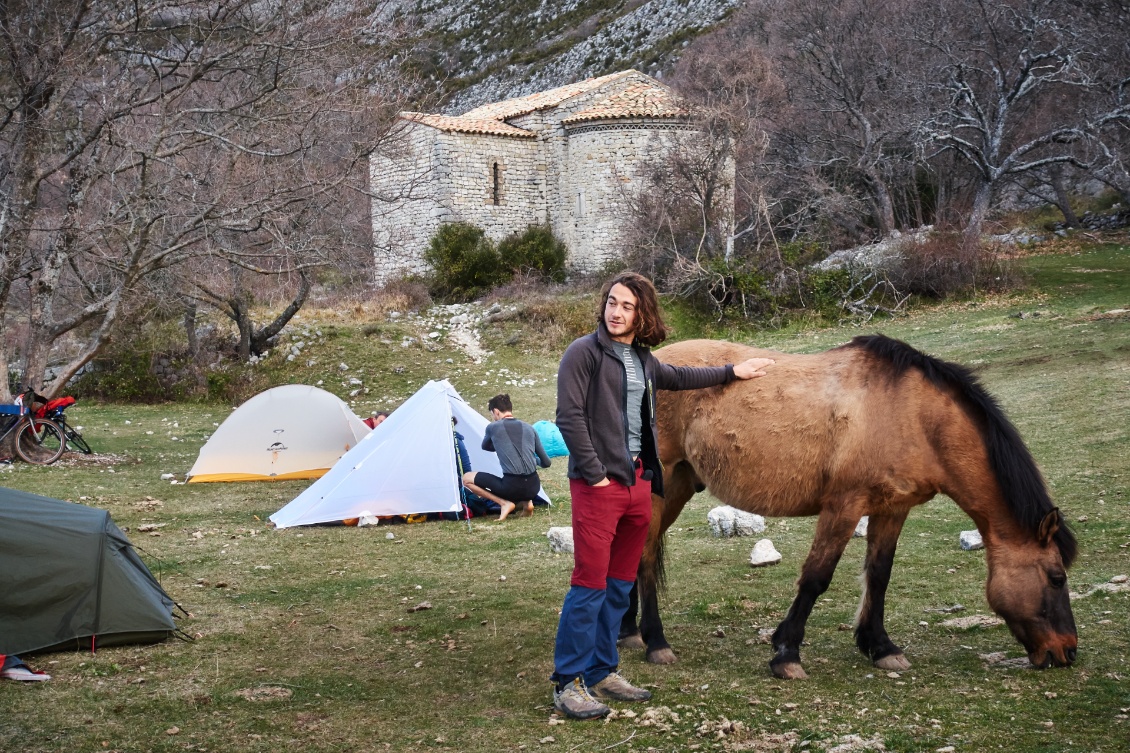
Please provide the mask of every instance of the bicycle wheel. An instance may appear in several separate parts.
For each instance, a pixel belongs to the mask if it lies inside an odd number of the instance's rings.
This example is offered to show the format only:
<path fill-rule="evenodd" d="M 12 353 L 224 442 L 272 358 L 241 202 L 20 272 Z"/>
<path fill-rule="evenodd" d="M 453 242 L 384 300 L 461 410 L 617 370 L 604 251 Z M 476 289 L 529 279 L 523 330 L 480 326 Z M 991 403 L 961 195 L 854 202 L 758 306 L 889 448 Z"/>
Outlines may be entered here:
<path fill-rule="evenodd" d="M 63 454 L 65 447 L 65 436 L 58 424 L 46 419 L 34 418 L 25 420 L 24 425 L 17 430 L 16 443 L 17 454 L 25 461 L 29 463 L 43 465 L 53 463 Z"/>
<path fill-rule="evenodd" d="M 66 441 L 68 448 L 76 450 L 86 454 L 93 454 L 93 450 L 88 444 L 79 432 L 68 425 L 62 424 L 66 437 Z"/>

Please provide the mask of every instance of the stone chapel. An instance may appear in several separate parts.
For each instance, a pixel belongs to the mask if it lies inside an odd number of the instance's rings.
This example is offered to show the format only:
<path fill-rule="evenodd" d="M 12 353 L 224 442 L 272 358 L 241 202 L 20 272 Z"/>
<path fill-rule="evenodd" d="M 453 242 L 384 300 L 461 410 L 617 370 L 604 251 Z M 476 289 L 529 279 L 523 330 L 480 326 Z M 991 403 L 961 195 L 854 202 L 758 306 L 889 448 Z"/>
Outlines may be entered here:
<path fill-rule="evenodd" d="M 440 224 L 460 221 L 477 225 L 495 242 L 533 224 L 548 224 L 568 248 L 570 269 L 593 273 L 623 253 L 619 240 L 626 220 L 625 201 L 644 168 L 682 138 L 694 138 L 698 130 L 685 103 L 668 87 L 638 71 L 629 70 L 479 107 L 458 116 L 405 112 L 399 115 L 397 146 L 387 154 L 374 154 L 369 165 L 377 283 L 382 283 L 400 274 L 426 271 L 422 253 Z"/>

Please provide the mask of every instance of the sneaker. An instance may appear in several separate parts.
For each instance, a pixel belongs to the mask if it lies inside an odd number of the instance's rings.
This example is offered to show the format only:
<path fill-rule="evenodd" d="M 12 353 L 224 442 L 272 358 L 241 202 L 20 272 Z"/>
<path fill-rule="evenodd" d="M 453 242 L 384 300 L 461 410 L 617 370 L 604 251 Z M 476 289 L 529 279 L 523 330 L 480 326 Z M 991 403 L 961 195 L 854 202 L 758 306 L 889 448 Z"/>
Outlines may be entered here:
<path fill-rule="evenodd" d="M 608 715 L 611 711 L 610 707 L 594 699 L 589 693 L 582 679 L 578 677 L 561 690 L 555 690 L 553 695 L 555 708 L 570 718 L 582 720 L 601 718 Z"/>
<path fill-rule="evenodd" d="M 645 689 L 634 686 L 617 672 L 613 672 L 592 687 L 591 693 L 597 698 L 624 701 L 646 701 L 652 697 L 652 693 Z"/>
<path fill-rule="evenodd" d="M 31 670 L 25 666 L 17 666 L 0 671 L 0 678 L 21 681 L 37 682 L 50 680 L 52 677 L 44 672 L 37 672 Z"/>

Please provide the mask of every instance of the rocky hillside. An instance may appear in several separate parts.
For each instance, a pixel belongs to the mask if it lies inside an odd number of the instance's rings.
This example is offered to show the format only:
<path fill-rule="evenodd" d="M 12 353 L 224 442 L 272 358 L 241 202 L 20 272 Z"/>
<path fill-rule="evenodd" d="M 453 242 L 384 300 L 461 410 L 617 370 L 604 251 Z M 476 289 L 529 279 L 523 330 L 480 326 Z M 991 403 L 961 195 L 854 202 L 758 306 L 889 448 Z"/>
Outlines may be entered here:
<path fill-rule="evenodd" d="M 669 69 L 689 40 L 721 22 L 740 4 L 739 0 L 513 0 L 502 6 L 490 0 L 411 0 L 402 4 L 396 14 L 418 28 L 419 40 L 415 53 L 404 64 L 440 82 L 451 95 L 444 109 L 450 113 L 460 113 L 484 103 L 533 93 L 577 80 L 631 67 L 659 77 Z"/>

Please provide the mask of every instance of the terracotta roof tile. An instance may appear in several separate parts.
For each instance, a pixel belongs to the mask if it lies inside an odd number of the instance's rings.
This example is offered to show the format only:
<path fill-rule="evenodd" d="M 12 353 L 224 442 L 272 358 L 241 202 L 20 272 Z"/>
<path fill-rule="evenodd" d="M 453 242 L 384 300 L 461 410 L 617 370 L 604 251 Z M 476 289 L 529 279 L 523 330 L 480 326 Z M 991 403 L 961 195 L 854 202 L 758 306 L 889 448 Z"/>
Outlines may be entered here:
<path fill-rule="evenodd" d="M 490 118 L 505 120 L 555 106 L 572 97 L 590 91 L 616 79 L 638 73 L 634 69 L 589 79 L 522 97 L 483 105 L 466 113 L 461 117 Z"/>
<path fill-rule="evenodd" d="M 536 138 L 535 133 L 508 124 L 500 120 L 482 117 L 447 116 L 405 111 L 400 113 L 401 118 L 433 127 L 439 130 L 447 132 L 472 133 L 521 137 L 526 138 Z"/>
<path fill-rule="evenodd" d="M 648 82 L 638 82 L 630 85 L 622 91 L 598 102 L 595 106 L 577 113 L 563 120 L 563 124 L 571 124 L 600 119 L 634 117 L 667 118 L 686 118 L 692 113 L 678 95 L 661 84 Z"/>

